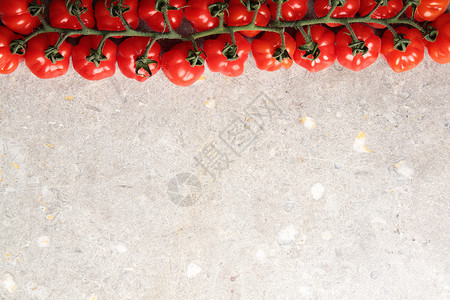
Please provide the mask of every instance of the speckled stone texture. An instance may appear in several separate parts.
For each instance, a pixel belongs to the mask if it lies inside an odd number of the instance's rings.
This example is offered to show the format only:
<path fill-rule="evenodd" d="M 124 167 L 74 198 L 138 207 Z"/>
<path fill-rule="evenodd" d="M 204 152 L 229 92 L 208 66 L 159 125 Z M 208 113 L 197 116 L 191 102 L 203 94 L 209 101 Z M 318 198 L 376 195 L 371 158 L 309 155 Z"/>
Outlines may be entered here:
<path fill-rule="evenodd" d="M 312 74 L 297 66 L 287 71 L 268 73 L 257 70 L 251 57 L 244 76 L 234 79 L 207 72 L 205 79 L 188 88 L 175 87 L 160 73 L 142 85 L 119 75 L 100 82 L 87 82 L 72 70 L 62 78 L 46 81 L 35 78 L 23 65 L 14 74 L 0 78 L 0 299 L 450 299 L 449 227 L 450 69 L 448 65 L 439 65 L 427 58 L 418 68 L 402 74 L 394 74 L 381 57 L 372 67 L 358 73 L 343 69 L 337 64 L 324 72 Z"/>

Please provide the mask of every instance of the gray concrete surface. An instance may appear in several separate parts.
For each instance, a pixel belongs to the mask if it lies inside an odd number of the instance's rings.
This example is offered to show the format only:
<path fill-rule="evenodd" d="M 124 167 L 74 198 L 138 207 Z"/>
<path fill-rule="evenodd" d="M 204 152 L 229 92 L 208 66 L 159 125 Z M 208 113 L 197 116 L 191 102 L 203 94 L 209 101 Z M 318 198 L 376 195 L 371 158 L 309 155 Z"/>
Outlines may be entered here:
<path fill-rule="evenodd" d="M 269 74 L 257 70 L 251 58 L 244 76 L 234 79 L 206 72 L 206 78 L 187 89 L 171 85 L 161 73 L 142 85 L 118 75 L 102 82 L 87 82 L 72 70 L 62 78 L 46 81 L 35 78 L 23 66 L 13 75 L 0 77 L 0 299 L 450 299 L 449 221 L 450 67 L 433 62 L 427 57 L 415 70 L 401 74 L 394 74 L 382 59 L 365 71 L 354 73 L 337 65 L 320 74 L 312 74 L 298 67 Z"/>

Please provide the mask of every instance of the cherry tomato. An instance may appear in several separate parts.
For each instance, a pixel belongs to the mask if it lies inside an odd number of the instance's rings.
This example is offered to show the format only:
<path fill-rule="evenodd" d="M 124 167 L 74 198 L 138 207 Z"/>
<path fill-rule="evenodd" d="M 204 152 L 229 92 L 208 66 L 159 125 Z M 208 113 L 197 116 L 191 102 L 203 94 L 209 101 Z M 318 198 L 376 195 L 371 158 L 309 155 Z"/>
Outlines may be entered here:
<path fill-rule="evenodd" d="M 223 34 L 214 39 L 206 40 L 204 43 L 204 50 L 206 54 L 206 61 L 211 72 L 219 72 L 230 77 L 236 77 L 242 75 L 245 63 L 251 50 L 251 44 L 239 33 L 235 33 L 236 48 L 232 46 L 231 34 Z"/>
<path fill-rule="evenodd" d="M 331 17 L 336 18 L 353 18 L 358 11 L 360 7 L 360 0 L 340 0 L 346 3 L 341 7 L 337 6 L 331 15 Z M 331 8 L 329 0 L 315 0 L 314 10 L 316 14 L 319 18 L 327 15 Z M 333 27 L 341 26 L 341 24 L 335 23 L 329 23 L 326 25 Z"/>
<path fill-rule="evenodd" d="M 450 62 L 450 12 L 442 15 L 435 20 L 430 25 L 438 30 L 438 35 L 435 41 L 431 42 L 424 40 L 425 45 L 428 49 L 428 53 L 433 60 L 441 64 L 445 64 Z"/>
<path fill-rule="evenodd" d="M 72 46 L 64 40 L 61 45 L 57 50 L 61 56 L 60 56 L 59 60 L 52 62 L 46 52 L 49 48 L 57 43 L 60 35 L 56 33 L 43 33 L 34 37 L 28 42 L 26 58 L 26 65 L 34 75 L 42 79 L 46 79 L 55 78 L 64 75 L 68 70 L 70 62 L 70 58 L 72 51 Z"/>
<path fill-rule="evenodd" d="M 333 32 L 321 25 L 313 25 L 310 29 L 312 43 L 307 44 L 304 37 L 301 32 L 297 32 L 296 37 L 296 44 L 297 48 L 294 54 L 293 58 L 296 63 L 301 66 L 312 72 L 317 72 L 330 67 L 334 63 L 336 59 L 335 36 Z M 299 47 L 305 47 L 310 50 L 300 50 Z"/>
<path fill-rule="evenodd" d="M 225 24 L 229 26 L 244 26 L 250 24 L 253 18 L 255 12 L 254 10 L 248 11 L 246 6 L 243 4 L 245 3 L 251 7 L 251 9 L 256 9 L 253 7 L 260 6 L 258 13 L 256 17 L 255 25 L 265 27 L 269 23 L 271 16 L 270 11 L 267 5 L 263 3 L 258 3 L 257 1 L 247 0 L 232 0 L 229 2 L 228 13 L 224 13 Z M 244 35 L 249 37 L 253 37 L 260 33 L 260 31 L 250 31 L 240 31 L 240 33 Z"/>
<path fill-rule="evenodd" d="M 0 13 L 3 24 L 12 30 L 18 33 L 25 35 L 32 33 L 34 29 L 41 24 L 41 23 L 38 17 L 33 17 L 28 10 L 29 4 L 34 0 L 0 0 Z M 37 3 L 39 6 L 42 2 L 38 0 Z"/>
<path fill-rule="evenodd" d="M 161 47 L 159 43 L 155 42 L 150 49 L 147 56 L 148 60 L 143 60 L 141 65 L 137 60 L 144 55 L 147 46 L 151 41 L 151 39 L 143 37 L 130 37 L 120 44 L 118 51 L 118 66 L 124 76 L 142 82 L 148 79 L 150 76 L 149 72 L 144 69 L 146 63 L 153 77 L 160 69 L 160 57 Z M 140 75 L 135 74 L 137 71 Z"/>
<path fill-rule="evenodd" d="M 110 11 L 105 8 L 105 0 L 98 0 L 95 6 L 95 18 L 97 23 L 97 27 L 99 30 L 118 31 L 122 31 L 126 29 L 119 17 L 111 17 Z M 128 6 L 130 9 L 123 14 L 123 16 L 125 19 L 133 29 L 137 28 L 139 24 L 138 5 L 138 0 L 124 0 L 123 3 L 124 6 Z M 120 2 L 116 0 L 107 0 L 107 6 L 109 9 L 112 5 L 116 5 Z"/>
<path fill-rule="evenodd" d="M 286 1 L 282 4 L 281 15 L 281 21 L 292 21 L 301 20 L 305 15 L 307 11 L 308 7 L 308 0 L 290 0 Z M 272 0 L 268 0 L 268 4 L 271 12 L 272 18 L 275 19 L 277 11 L 278 3 Z"/>
<path fill-rule="evenodd" d="M 81 25 L 77 18 L 69 12 L 66 6 L 66 0 L 53 0 L 49 6 L 49 12 L 50 22 L 51 26 L 58 28 L 69 29 L 82 29 Z M 79 16 L 87 28 L 94 28 L 95 24 L 94 10 L 92 6 L 92 0 L 70 0 L 70 3 L 73 4 L 73 11 L 82 6 L 88 9 Z"/>
<path fill-rule="evenodd" d="M 429 21 L 433 21 L 437 19 L 440 15 L 444 14 L 449 5 L 450 0 L 421 0 L 420 4 L 417 7 L 414 18 L 420 22 Z M 406 9 L 406 15 L 411 18 L 412 13 L 412 9 L 411 6 Z"/>
<path fill-rule="evenodd" d="M 12 40 L 18 39 L 22 39 L 22 36 L 14 33 L 8 28 L 4 26 L 0 26 L 0 74 L 10 74 L 16 70 L 20 62 L 24 59 L 23 55 L 15 54 L 11 54 L 10 48 L 10 44 Z"/>
<path fill-rule="evenodd" d="M 424 54 L 424 48 L 423 37 L 420 31 L 415 28 L 409 29 L 403 26 L 394 28 L 396 32 L 404 35 L 406 39 L 410 40 L 410 43 L 403 52 L 394 48 L 394 36 L 390 30 L 386 30 L 382 36 L 381 45 L 381 53 L 391 68 L 393 70 L 398 73 L 407 71 L 415 67 L 423 60 Z"/>
<path fill-rule="evenodd" d="M 285 43 L 285 49 L 281 49 L 282 43 L 281 35 L 279 33 L 271 32 L 266 32 L 259 38 L 252 41 L 252 52 L 258 69 L 269 71 L 275 71 L 281 68 L 289 69 L 293 63 L 292 57 L 294 53 L 296 44 L 294 38 L 287 33 L 284 33 Z"/>
<path fill-rule="evenodd" d="M 336 56 L 339 63 L 344 67 L 355 71 L 359 71 L 366 68 L 372 64 L 377 60 L 380 50 L 381 44 L 381 40 L 370 27 L 361 23 L 356 23 L 351 25 L 352 28 L 358 40 L 364 42 L 359 45 L 354 45 L 353 48 L 349 47 L 352 43 L 352 38 L 349 34 L 349 31 L 346 27 L 339 31 L 336 36 Z M 361 49 L 359 51 L 353 49 Z"/>
<path fill-rule="evenodd" d="M 183 12 L 181 8 L 186 5 L 186 0 L 141 0 L 139 6 L 139 17 L 146 22 L 149 27 L 153 30 L 159 32 L 168 32 L 170 27 L 166 25 L 164 20 L 164 16 L 162 12 L 162 7 L 166 6 L 168 13 L 168 18 L 171 26 L 174 30 L 180 27 L 181 23 L 183 19 Z M 161 8 L 156 7 L 158 2 L 162 4 Z"/>
<path fill-rule="evenodd" d="M 219 13 L 223 13 L 223 10 L 227 8 L 227 4 L 222 0 L 189 0 L 188 4 L 184 11 L 185 18 L 189 21 L 194 29 L 198 32 L 209 30 L 218 27 L 220 22 L 218 16 Z"/>
<path fill-rule="evenodd" d="M 105 41 L 102 53 L 105 57 L 96 65 L 94 57 L 92 57 L 93 61 L 89 61 L 89 59 L 95 50 L 97 49 L 102 38 L 101 36 L 83 36 L 80 40 L 78 45 L 73 48 L 72 58 L 73 66 L 76 72 L 80 74 L 83 78 L 96 81 L 110 77 L 115 74 L 115 67 L 117 59 L 117 47 L 115 43 L 108 39 Z"/>
<path fill-rule="evenodd" d="M 193 84 L 201 77 L 204 72 L 204 62 L 205 56 L 200 50 L 196 52 L 191 42 L 182 42 L 176 45 L 170 50 L 162 55 L 161 60 L 161 69 L 169 80 L 173 83 L 180 86 L 188 86 Z"/>
<path fill-rule="evenodd" d="M 398 14 L 402 10 L 403 6 L 403 0 L 388 0 L 387 5 L 381 6 L 375 10 L 375 11 L 370 18 L 377 19 L 386 19 L 391 18 Z M 365 16 L 369 14 L 376 5 L 377 3 L 373 0 L 360 0 L 360 4 L 359 13 L 361 16 Z M 375 28 L 385 28 L 385 26 L 381 24 L 373 23 L 366 23 Z"/>

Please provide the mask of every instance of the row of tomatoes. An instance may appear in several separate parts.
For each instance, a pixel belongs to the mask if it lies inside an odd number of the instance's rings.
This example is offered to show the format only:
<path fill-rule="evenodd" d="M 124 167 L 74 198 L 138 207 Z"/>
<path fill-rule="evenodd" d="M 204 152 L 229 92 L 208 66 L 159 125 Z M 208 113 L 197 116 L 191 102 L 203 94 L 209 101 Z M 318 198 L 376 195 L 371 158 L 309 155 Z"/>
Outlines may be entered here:
<path fill-rule="evenodd" d="M 380 52 L 394 71 L 401 72 L 412 69 L 423 60 L 425 44 L 431 57 L 439 63 L 450 63 L 450 12 L 441 16 L 431 24 L 440 31 L 435 43 L 424 40 L 419 30 L 402 26 L 394 28 L 396 32 L 402 35 L 411 42 L 403 52 L 394 48 L 393 33 L 387 29 L 381 39 L 375 35 L 373 29 L 364 24 L 356 23 L 351 26 L 358 40 L 363 41 L 367 49 L 365 54 L 354 54 L 349 46 L 353 41 L 346 27 L 335 34 L 323 25 L 312 25 L 308 31 L 312 41 L 308 44 L 317 46 L 314 53 L 302 48 L 307 42 L 301 32 L 297 32 L 295 39 L 288 33 L 284 32 L 285 47 L 283 50 L 281 34 L 274 32 L 266 32 L 251 43 L 239 33 L 234 34 L 236 47 L 231 58 L 226 56 L 226 50 L 232 43 L 231 34 L 223 34 L 205 41 L 202 48 L 194 47 L 193 42 L 180 42 L 161 55 L 161 46 L 156 40 L 147 55 L 143 57 L 150 38 L 140 37 L 129 37 L 118 46 L 107 38 L 102 51 L 106 58 L 97 65 L 85 59 L 100 45 L 101 36 L 83 36 L 75 47 L 64 41 L 58 49 L 63 58 L 56 62 L 46 58 L 46 50 L 57 43 L 60 34 L 54 33 L 39 34 L 29 41 L 25 58 L 27 67 L 37 76 L 44 79 L 59 77 L 67 72 L 71 56 L 74 69 L 83 77 L 90 80 L 100 80 L 114 75 L 117 65 L 125 76 L 142 82 L 161 69 L 168 79 L 175 84 L 182 86 L 191 85 L 200 78 L 204 71 L 204 61 L 212 72 L 219 72 L 227 76 L 234 77 L 241 75 L 250 51 L 252 51 L 257 67 L 262 70 L 275 71 L 281 68 L 289 69 L 294 62 L 312 72 L 320 71 L 332 65 L 337 59 L 342 66 L 355 71 L 362 70 L 375 62 Z M 9 49 L 10 41 L 21 37 L 4 26 L 0 26 L 0 73 L 7 74 L 13 72 L 24 57 L 16 54 L 12 55 Z M 148 69 L 137 67 L 142 58 L 149 65 Z"/>
<path fill-rule="evenodd" d="M 203 31 L 215 28 L 219 25 L 219 16 L 211 14 L 211 5 L 223 3 L 225 0 L 133 0 L 123 0 L 123 5 L 130 7 L 123 15 L 125 19 L 132 28 L 136 29 L 139 24 L 139 18 L 145 21 L 152 30 L 159 32 L 166 32 L 170 29 L 165 23 L 160 3 L 166 6 L 171 27 L 176 30 L 181 24 L 184 16 L 192 25 L 196 31 Z M 0 0 L 0 13 L 3 24 L 14 31 L 25 35 L 30 33 L 41 24 L 38 16 L 33 17 L 28 10 L 28 5 L 34 1 L 40 5 L 40 0 Z M 92 0 L 69 0 L 69 2 L 84 6 L 88 9 L 81 15 L 81 20 L 88 29 L 96 27 L 100 30 L 120 31 L 125 29 L 121 19 L 112 16 L 105 6 L 105 1 L 101 0 L 97 1 L 94 9 Z M 230 0 L 224 8 L 228 9 L 224 15 L 225 24 L 229 26 L 241 26 L 248 25 L 252 20 L 254 13 L 250 8 L 254 8 L 256 0 Z M 66 4 L 66 0 L 52 0 L 49 7 L 50 24 L 54 27 L 69 29 L 78 29 L 82 28 L 77 18 L 69 13 Z M 358 12 L 361 17 L 369 14 L 376 4 L 375 0 L 346 0 L 344 5 L 336 7 L 331 16 L 335 18 L 353 18 Z M 445 12 L 450 0 L 422 0 L 415 13 L 416 21 L 433 21 Z M 302 19 L 307 11 L 308 0 L 279 0 L 283 2 L 281 12 L 282 20 L 293 21 Z M 256 25 L 265 27 L 276 16 L 277 6 L 277 0 L 261 1 L 256 19 Z M 382 5 L 373 13 L 372 18 L 377 19 L 384 19 L 393 17 L 403 9 L 403 0 L 384 0 L 386 5 Z M 326 16 L 331 8 L 329 0 L 315 0 L 314 9 L 318 17 Z M 107 6 L 118 4 L 119 0 L 107 0 Z M 248 36 L 256 36 L 257 32 L 244 32 Z M 379 24 L 370 24 L 377 28 L 384 28 Z M 407 11 L 407 15 L 411 16 L 411 6 Z M 328 24 L 335 27 L 341 24 Z"/>

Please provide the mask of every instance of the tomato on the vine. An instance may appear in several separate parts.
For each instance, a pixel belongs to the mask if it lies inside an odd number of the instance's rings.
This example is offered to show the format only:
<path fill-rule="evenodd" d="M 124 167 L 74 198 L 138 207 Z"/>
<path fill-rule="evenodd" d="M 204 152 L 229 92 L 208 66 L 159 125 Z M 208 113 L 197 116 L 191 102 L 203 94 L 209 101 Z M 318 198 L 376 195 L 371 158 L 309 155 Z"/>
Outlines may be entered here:
<path fill-rule="evenodd" d="M 381 40 L 369 26 L 360 23 L 356 23 L 351 25 L 358 42 L 354 43 L 348 29 L 345 27 L 336 34 L 336 56 L 339 63 L 344 67 L 355 71 L 359 71 L 366 68 L 375 62 L 379 55 L 381 44 Z"/>
<path fill-rule="evenodd" d="M 287 1 L 283 0 L 279 0 L 284 2 L 281 9 L 281 21 L 292 21 L 301 20 L 305 15 L 308 9 L 308 0 L 291 0 Z M 268 4 L 271 12 L 272 18 L 275 19 L 277 12 L 278 3 L 273 0 L 268 0 Z"/>
<path fill-rule="evenodd" d="M 54 46 L 58 42 L 60 35 L 56 33 L 43 33 L 32 38 L 28 43 L 25 63 L 33 74 L 42 79 L 46 79 L 55 78 L 63 75 L 68 71 L 72 49 L 72 45 L 71 45 L 65 41 L 63 41 L 57 50 Z"/>
<path fill-rule="evenodd" d="M 419 5 L 417 7 L 414 17 L 417 21 L 421 22 L 428 21 L 433 21 L 437 19 L 440 15 L 444 14 L 449 5 L 450 0 L 421 0 Z M 411 18 L 412 13 L 412 9 L 411 6 L 406 9 L 406 15 Z"/>
<path fill-rule="evenodd" d="M 206 54 L 206 60 L 209 70 L 213 72 L 219 72 L 230 77 L 236 77 L 242 75 L 245 63 L 251 50 L 251 44 L 239 33 L 234 33 L 235 39 L 235 45 L 232 44 L 231 34 L 224 34 L 220 35 L 215 39 L 206 40 L 203 47 Z"/>
<path fill-rule="evenodd" d="M 71 9 L 70 13 L 66 5 L 66 0 L 53 0 L 49 6 L 49 14 L 50 22 L 51 26 L 58 28 L 69 29 L 82 29 L 80 22 L 74 14 L 76 12 L 81 12 L 81 6 L 87 9 L 79 16 L 85 26 L 88 28 L 94 28 L 95 24 L 94 10 L 92 6 L 92 0 L 70 0 Z"/>
<path fill-rule="evenodd" d="M 296 49 L 293 58 L 296 63 L 301 66 L 312 72 L 317 72 L 329 67 L 335 62 L 336 58 L 335 35 L 334 33 L 325 27 L 320 25 L 314 25 L 310 27 L 311 40 L 307 43 L 302 33 L 297 31 L 296 38 Z"/>
<path fill-rule="evenodd" d="M 142 82 L 146 81 L 149 77 L 154 75 L 160 70 L 160 57 L 161 47 L 159 43 L 155 42 L 149 50 L 147 57 L 143 57 L 144 54 L 147 47 L 152 41 L 152 39 L 141 37 L 130 37 L 120 44 L 118 50 L 118 66 L 124 76 Z"/>
<path fill-rule="evenodd" d="M 424 42 L 428 50 L 430 57 L 435 61 L 441 64 L 445 64 L 450 62 L 450 12 L 442 15 L 435 20 L 430 25 L 438 30 L 438 34 L 436 40 L 433 42 L 427 41 L 425 38 Z"/>
<path fill-rule="evenodd" d="M 165 23 L 164 16 L 162 12 L 166 8 L 168 13 L 168 18 L 171 26 L 174 30 L 178 28 L 181 24 L 183 19 L 183 12 L 182 8 L 186 5 L 186 0 L 141 0 L 139 4 L 139 17 L 146 22 L 149 27 L 153 30 L 159 32 L 169 32 L 169 25 Z"/>
<path fill-rule="evenodd" d="M 403 6 L 403 0 L 387 0 L 387 5 L 382 6 L 378 7 L 375 11 L 371 16 L 371 18 L 376 19 L 386 19 L 391 18 L 398 14 L 402 10 Z M 361 16 L 365 16 L 369 14 L 375 6 L 376 6 L 377 2 L 373 0 L 360 0 L 360 4 L 359 13 Z M 366 23 L 375 28 L 385 28 L 385 26 L 381 24 L 375 23 Z"/>
<path fill-rule="evenodd" d="M 386 30 L 383 35 L 381 41 L 381 53 L 391 68 L 393 70 L 398 73 L 410 70 L 417 66 L 423 60 L 424 54 L 424 46 L 422 33 L 418 29 L 414 28 L 410 29 L 403 26 L 394 28 L 399 35 L 396 39 L 390 30 Z M 395 49 L 395 45 L 401 46 L 400 50 Z M 405 39 L 401 39 L 403 35 Z"/>
<path fill-rule="evenodd" d="M 332 18 L 353 18 L 359 10 L 360 6 L 360 0 L 332 0 L 338 2 L 339 4 L 335 9 L 331 15 Z M 314 9 L 316 16 L 320 18 L 326 16 L 331 9 L 330 2 L 329 0 L 315 0 Z M 328 26 L 335 27 L 342 25 L 338 23 L 327 23 Z"/>
<path fill-rule="evenodd" d="M 224 0 L 189 0 L 187 7 L 184 10 L 184 14 L 185 18 L 189 21 L 194 29 L 198 32 L 209 30 L 215 28 L 220 25 L 219 14 L 223 13 L 228 6 L 228 5 Z"/>
<path fill-rule="evenodd" d="M 116 6 L 120 4 L 118 0 L 107 0 L 106 5 L 104 0 L 98 0 L 95 6 L 95 17 L 97 24 L 97 28 L 100 30 L 117 31 L 121 31 L 125 30 L 125 27 L 121 20 L 119 16 L 112 17 L 110 12 L 111 6 Z M 122 8 L 118 7 L 117 10 L 126 11 L 122 14 L 124 18 L 133 29 L 137 28 L 139 24 L 138 6 L 139 2 L 138 0 L 124 0 Z"/>
<path fill-rule="evenodd" d="M 195 50 L 191 42 L 186 41 L 178 44 L 173 47 L 167 52 L 162 55 L 161 60 L 161 69 L 168 79 L 173 83 L 180 86 L 188 86 L 193 84 L 201 77 L 204 72 L 204 65 L 205 55 L 201 49 Z"/>
<path fill-rule="evenodd" d="M 117 57 L 117 47 L 115 43 L 108 39 L 105 42 L 101 53 L 96 51 L 102 39 L 102 36 L 83 36 L 80 40 L 77 46 L 74 47 L 72 53 L 72 58 L 73 66 L 76 72 L 86 79 L 95 81 L 107 78 L 113 76 L 115 73 L 115 68 Z"/>
<path fill-rule="evenodd" d="M 259 38 L 252 41 L 252 52 L 258 69 L 264 70 L 272 72 L 278 70 L 282 67 L 289 70 L 293 63 L 292 57 L 294 53 L 296 44 L 294 38 L 284 31 L 285 47 L 282 47 L 282 39 L 280 34 L 275 32 L 266 32 Z"/>
<path fill-rule="evenodd" d="M 0 0 L 0 12 L 1 20 L 5 26 L 16 32 L 21 34 L 26 35 L 30 34 L 35 28 L 41 24 L 38 16 L 32 16 L 28 9 L 30 4 L 35 0 Z M 41 5 L 41 1 L 37 0 L 36 4 L 35 13 L 38 14 L 43 9 L 39 7 Z"/>
<path fill-rule="evenodd" d="M 9 74 L 15 71 L 20 63 L 24 59 L 23 55 L 15 54 L 11 54 L 10 44 L 13 40 L 22 38 L 22 36 L 13 32 L 8 28 L 4 26 L 0 26 L 0 74 Z"/>
<path fill-rule="evenodd" d="M 251 0 L 232 0 L 229 2 L 228 13 L 224 13 L 225 24 L 229 26 L 244 26 L 250 24 L 255 14 L 255 10 L 259 7 L 258 12 L 256 16 L 255 25 L 265 27 L 269 23 L 271 16 L 270 10 L 266 4 L 259 1 Z M 245 30 L 239 32 L 248 37 L 254 37 L 261 32 L 257 30 Z"/>

